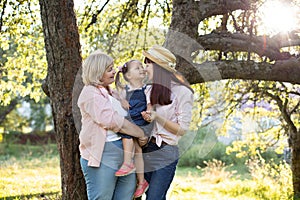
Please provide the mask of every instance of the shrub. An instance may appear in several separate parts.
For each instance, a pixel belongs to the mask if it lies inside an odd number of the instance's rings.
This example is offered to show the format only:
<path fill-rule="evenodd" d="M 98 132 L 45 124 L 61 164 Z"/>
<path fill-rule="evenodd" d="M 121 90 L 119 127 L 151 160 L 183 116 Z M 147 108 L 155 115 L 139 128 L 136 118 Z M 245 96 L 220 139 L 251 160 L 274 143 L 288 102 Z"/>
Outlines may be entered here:
<path fill-rule="evenodd" d="M 227 165 L 223 162 L 219 160 L 214 159 L 210 161 L 205 161 L 203 162 L 207 165 L 206 166 L 203 170 L 203 174 L 202 175 L 203 179 L 210 181 L 212 183 L 216 184 L 224 181 L 231 178 L 235 173 L 236 175 L 236 171 L 229 171 L 226 169 L 230 166 L 225 166 Z M 198 169 L 203 169 L 199 166 L 197 166 Z"/>
<path fill-rule="evenodd" d="M 179 161 L 179 167 L 193 167 L 197 166 L 204 167 L 206 166 L 204 161 L 216 159 L 216 160 L 220 160 L 228 165 L 232 164 L 237 165 L 244 165 L 245 161 L 245 158 L 236 158 L 234 154 L 230 155 L 226 154 L 226 150 L 227 146 L 223 143 L 219 142 L 214 130 L 207 128 L 201 128 L 197 133 L 193 139 L 192 145 L 190 147 L 187 151 L 183 153 Z M 192 140 L 189 138 L 184 138 L 184 136 L 178 145 L 187 145 L 191 143 L 191 141 L 185 141 L 188 140 Z"/>
<path fill-rule="evenodd" d="M 238 181 L 229 185 L 224 185 L 223 187 L 219 187 L 220 191 L 226 194 L 234 197 L 242 195 L 246 195 L 248 197 L 252 197 L 256 199 L 269 200 L 274 200 L 278 199 L 283 200 L 293 199 L 292 178 L 292 173 L 290 167 L 287 163 L 283 162 L 277 164 L 271 160 L 267 162 L 261 157 L 257 156 L 252 158 L 248 160 L 246 164 L 249 169 L 251 175 L 250 180 Z"/>

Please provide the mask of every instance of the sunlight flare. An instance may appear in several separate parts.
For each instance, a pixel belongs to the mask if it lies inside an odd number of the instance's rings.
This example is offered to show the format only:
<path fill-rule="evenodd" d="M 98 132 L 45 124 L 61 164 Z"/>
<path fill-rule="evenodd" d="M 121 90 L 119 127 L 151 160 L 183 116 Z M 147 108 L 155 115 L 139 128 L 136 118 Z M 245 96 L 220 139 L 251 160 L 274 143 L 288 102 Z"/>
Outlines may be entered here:
<path fill-rule="evenodd" d="M 287 4 L 279 1 L 267 1 L 267 2 L 263 4 L 259 11 L 261 13 L 262 23 L 263 28 L 265 32 L 272 33 L 286 33 L 296 28 L 297 23 L 296 18 L 297 20 L 296 9 L 292 6 Z"/>

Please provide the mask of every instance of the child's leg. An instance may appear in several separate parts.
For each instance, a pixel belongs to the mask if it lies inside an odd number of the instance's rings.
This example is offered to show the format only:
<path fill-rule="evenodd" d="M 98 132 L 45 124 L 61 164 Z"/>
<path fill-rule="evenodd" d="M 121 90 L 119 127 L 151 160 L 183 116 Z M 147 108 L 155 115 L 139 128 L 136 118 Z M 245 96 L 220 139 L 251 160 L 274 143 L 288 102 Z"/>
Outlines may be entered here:
<path fill-rule="evenodd" d="M 122 141 L 123 145 L 124 157 L 123 163 L 119 170 L 114 174 L 117 176 L 125 176 L 135 171 L 135 167 L 133 162 L 134 150 L 135 145 L 134 147 L 133 139 L 131 138 L 124 138 L 123 136 Z"/>
<path fill-rule="evenodd" d="M 128 139 L 130 138 L 122 138 L 124 154 L 124 159 L 123 163 L 129 164 L 129 165 L 133 162 L 134 150 L 135 147 L 134 142 L 132 138 Z"/>
<path fill-rule="evenodd" d="M 142 153 L 142 149 L 139 145 L 137 141 L 137 140 L 134 139 L 135 149 L 135 163 L 137 171 L 136 170 L 137 176 L 137 187 L 135 193 L 134 192 L 134 197 L 137 198 L 143 195 L 148 188 L 149 186 L 148 182 L 144 179 L 144 163 Z"/>
<path fill-rule="evenodd" d="M 135 161 L 137 177 L 137 182 L 139 183 L 143 183 L 144 179 L 144 163 L 142 153 L 142 149 L 136 140 L 134 138 L 135 152 Z"/>

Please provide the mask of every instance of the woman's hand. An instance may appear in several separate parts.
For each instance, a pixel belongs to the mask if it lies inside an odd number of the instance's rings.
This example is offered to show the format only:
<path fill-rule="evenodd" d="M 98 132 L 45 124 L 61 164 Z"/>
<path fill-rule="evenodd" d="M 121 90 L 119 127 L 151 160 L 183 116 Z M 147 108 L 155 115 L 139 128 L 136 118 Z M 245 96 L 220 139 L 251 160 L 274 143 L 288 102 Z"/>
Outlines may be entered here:
<path fill-rule="evenodd" d="M 156 116 L 156 112 L 152 110 L 148 111 L 145 111 L 141 112 L 141 114 L 144 120 L 148 122 L 153 122 L 151 121 L 155 120 Z"/>
<path fill-rule="evenodd" d="M 183 136 L 185 134 L 186 130 L 182 129 L 180 125 L 178 123 L 168 120 L 155 112 L 156 111 L 151 110 L 149 111 L 144 111 L 141 113 L 144 120 L 148 122 L 152 122 L 154 120 L 159 124 L 165 129 L 175 135 Z"/>

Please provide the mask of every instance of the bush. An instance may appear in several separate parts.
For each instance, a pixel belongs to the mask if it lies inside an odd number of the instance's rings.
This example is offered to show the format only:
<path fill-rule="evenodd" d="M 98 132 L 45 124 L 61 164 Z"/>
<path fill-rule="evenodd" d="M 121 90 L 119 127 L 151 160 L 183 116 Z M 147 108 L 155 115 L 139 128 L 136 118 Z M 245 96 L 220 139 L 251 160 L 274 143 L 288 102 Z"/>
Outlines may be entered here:
<path fill-rule="evenodd" d="M 225 194 L 234 197 L 242 195 L 246 195 L 248 197 L 252 197 L 256 199 L 269 200 L 273 200 L 277 199 L 284 200 L 293 199 L 292 177 L 292 173 L 290 167 L 287 163 L 283 162 L 277 164 L 271 160 L 267 163 L 262 157 L 253 157 L 247 161 L 247 165 L 249 169 L 251 175 L 250 180 L 238 181 L 229 185 L 224 185 L 224 187 L 220 187 L 218 190 Z"/>
<path fill-rule="evenodd" d="M 211 182 L 212 183 L 217 184 L 221 182 L 225 181 L 233 177 L 236 172 L 237 171 L 227 170 L 229 166 L 225 166 L 227 165 L 223 162 L 219 160 L 214 159 L 209 161 L 204 161 L 204 163 L 206 166 L 207 167 L 203 168 L 203 176 L 202 178 Z M 198 169 L 202 169 L 201 167 L 197 166 Z"/>
<path fill-rule="evenodd" d="M 3 140 L 7 145 L 12 144 L 35 144 L 39 145 L 42 144 L 55 143 L 55 134 L 53 131 L 45 132 L 34 132 L 25 134 L 20 132 L 13 131 L 9 131 L 11 132 L 4 134 L 4 138 Z"/>
<path fill-rule="evenodd" d="M 208 128 L 203 128 L 198 131 L 195 137 L 191 146 L 187 151 L 183 153 L 179 161 L 179 166 L 184 167 L 193 167 L 197 166 L 204 167 L 206 166 L 204 161 L 216 159 L 221 161 L 228 165 L 232 164 L 237 165 L 244 165 L 246 159 L 235 158 L 235 155 L 230 155 L 226 154 L 226 149 L 227 145 L 223 144 L 224 143 L 219 142 L 217 137 L 213 130 Z M 186 144 L 188 143 L 184 137 L 179 145 Z"/>

